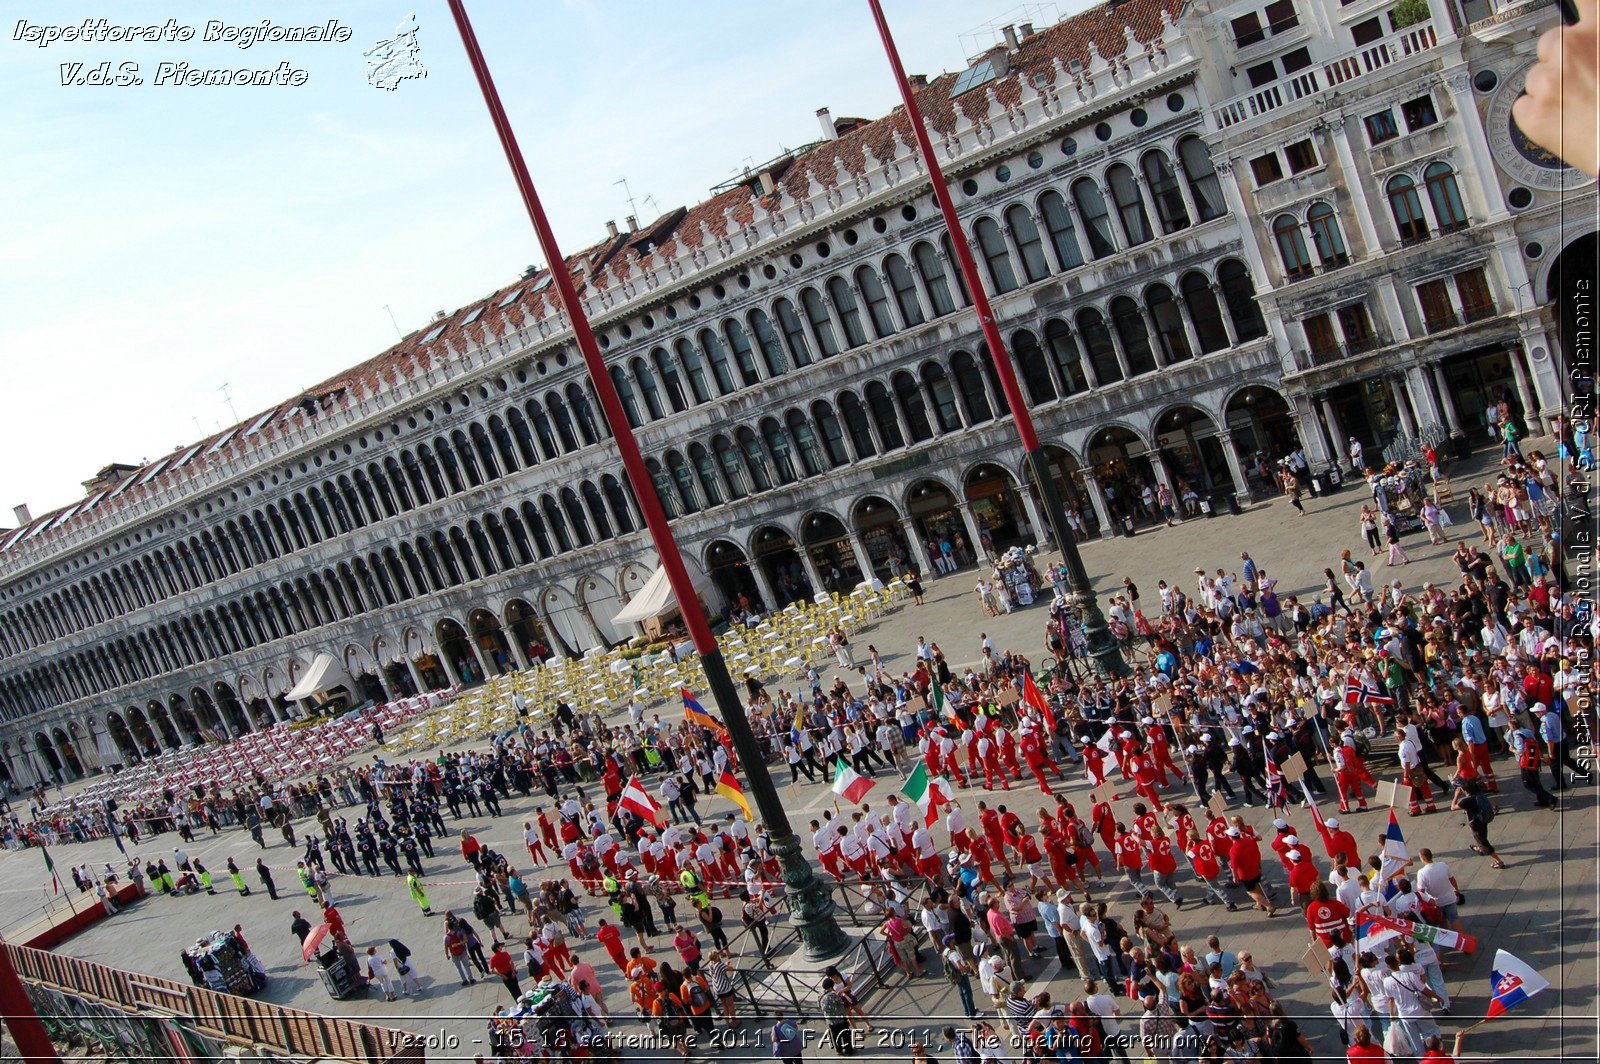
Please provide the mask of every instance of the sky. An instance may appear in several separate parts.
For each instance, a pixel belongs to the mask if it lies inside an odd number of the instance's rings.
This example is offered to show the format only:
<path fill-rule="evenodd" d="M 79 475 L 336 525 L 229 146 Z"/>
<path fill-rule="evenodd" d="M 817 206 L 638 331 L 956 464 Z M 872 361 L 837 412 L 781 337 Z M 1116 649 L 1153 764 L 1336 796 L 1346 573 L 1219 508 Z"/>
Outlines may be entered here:
<path fill-rule="evenodd" d="M 0 426 L 0 529 L 12 524 L 11 506 L 27 502 L 35 516 L 83 497 L 81 483 L 107 463 L 149 461 L 269 407 L 383 350 L 441 310 L 452 311 L 514 280 L 540 255 L 443 0 L 107 5 L 10 0 L 0 12 L 0 83 L 8 99 L 0 140 L 0 380 L 10 394 Z M 761 5 L 729 0 L 536 0 L 519 4 L 469 0 L 468 11 L 558 238 L 568 254 L 603 237 L 605 221 L 656 215 L 707 198 L 711 186 L 820 135 L 815 111 L 876 118 L 899 101 L 865 0 L 785 0 Z M 884 0 L 908 72 L 959 70 L 1009 22 L 1049 23 L 1087 2 L 1018 5 L 1014 0 Z M 142 17 L 194 28 L 190 41 L 41 43 L 33 27 L 122 19 L 137 5 Z M 425 76 L 384 91 L 367 83 L 364 54 L 413 13 Z M 304 70 L 303 85 L 201 87 L 156 83 L 161 62 L 202 67 Z M 279 26 L 321 25 L 331 18 L 350 31 L 348 42 L 205 42 L 208 22 L 257 27 L 266 16 Z M 76 84 L 104 61 L 115 75 L 132 62 L 144 84 Z"/>

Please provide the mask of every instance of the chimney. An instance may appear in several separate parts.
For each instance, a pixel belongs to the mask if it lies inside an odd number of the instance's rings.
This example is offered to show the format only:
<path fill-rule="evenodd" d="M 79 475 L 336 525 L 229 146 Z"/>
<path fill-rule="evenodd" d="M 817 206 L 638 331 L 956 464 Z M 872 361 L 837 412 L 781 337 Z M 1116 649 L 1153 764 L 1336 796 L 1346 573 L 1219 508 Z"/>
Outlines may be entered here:
<path fill-rule="evenodd" d="M 614 239 L 620 235 L 618 227 L 614 220 L 607 220 L 606 225 L 609 236 Z"/>
<path fill-rule="evenodd" d="M 638 227 L 636 216 L 630 214 L 624 219 L 629 233 L 637 231 Z"/>
<path fill-rule="evenodd" d="M 763 170 L 759 176 L 761 192 L 761 195 L 766 196 L 772 195 L 775 191 L 775 183 L 770 170 Z"/>
<path fill-rule="evenodd" d="M 829 107 L 818 108 L 816 114 L 825 140 L 837 140 L 837 132 Z"/>
<path fill-rule="evenodd" d="M 13 512 L 19 527 L 25 526 L 31 522 L 32 518 L 28 504 L 20 504 L 13 507 Z"/>
<path fill-rule="evenodd" d="M 1002 34 L 1008 50 L 1015 50 L 1018 45 L 1018 37 L 1016 29 L 1013 25 L 1007 25 L 1002 30 Z"/>
<path fill-rule="evenodd" d="M 434 321 L 439 321 L 445 319 L 447 315 L 446 311 L 440 310 L 435 312 Z"/>
<path fill-rule="evenodd" d="M 1035 31 L 1033 22 L 1024 22 L 1019 25 L 1019 38 L 1025 40 L 1033 35 Z"/>
<path fill-rule="evenodd" d="M 908 80 L 911 86 L 915 90 L 919 90 L 926 87 L 928 83 L 928 79 L 926 75 L 922 74 L 913 74 L 908 76 Z"/>

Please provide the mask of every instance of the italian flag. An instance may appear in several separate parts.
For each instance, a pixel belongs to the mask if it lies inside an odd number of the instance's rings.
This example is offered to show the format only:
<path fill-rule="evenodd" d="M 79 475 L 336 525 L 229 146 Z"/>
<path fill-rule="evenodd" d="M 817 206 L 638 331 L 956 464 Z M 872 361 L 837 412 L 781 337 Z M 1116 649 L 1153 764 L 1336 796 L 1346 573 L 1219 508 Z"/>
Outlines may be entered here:
<path fill-rule="evenodd" d="M 859 804 L 864 797 L 875 785 L 874 781 L 857 773 L 840 757 L 834 765 L 835 777 L 832 787 L 834 793 L 843 797 L 851 803 Z"/>
<path fill-rule="evenodd" d="M 919 762 L 901 788 L 901 792 L 915 803 L 921 811 L 926 824 L 930 826 L 934 823 L 940 807 L 951 802 L 952 796 L 949 784 L 943 777 L 929 778 L 924 764 Z"/>
<path fill-rule="evenodd" d="M 61 884 L 53 861 L 47 849 L 42 843 L 40 847 L 45 865 L 51 876 L 53 892 L 59 895 L 61 892 Z"/>
<path fill-rule="evenodd" d="M 950 706 L 942 687 L 936 677 L 931 677 L 931 697 L 933 709 L 938 717 L 948 720 L 959 729 L 963 729 L 965 726 L 952 706 Z"/>

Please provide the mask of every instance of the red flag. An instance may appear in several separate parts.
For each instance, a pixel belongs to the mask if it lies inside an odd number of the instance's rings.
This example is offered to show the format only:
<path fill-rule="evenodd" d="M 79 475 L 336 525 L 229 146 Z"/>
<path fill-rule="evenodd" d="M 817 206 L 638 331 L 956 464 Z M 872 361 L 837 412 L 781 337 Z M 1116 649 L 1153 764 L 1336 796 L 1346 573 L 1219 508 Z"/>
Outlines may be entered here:
<path fill-rule="evenodd" d="M 662 808 L 650 795 L 637 778 L 633 776 L 623 790 L 618 801 L 618 807 L 633 812 L 657 827 L 662 827 L 659 817 Z"/>
<path fill-rule="evenodd" d="M 1022 696 L 1024 702 L 1031 707 L 1039 711 L 1042 716 L 1048 731 L 1053 734 L 1056 728 L 1056 719 L 1051 709 L 1048 701 L 1037 686 L 1030 673 L 1024 671 Z"/>

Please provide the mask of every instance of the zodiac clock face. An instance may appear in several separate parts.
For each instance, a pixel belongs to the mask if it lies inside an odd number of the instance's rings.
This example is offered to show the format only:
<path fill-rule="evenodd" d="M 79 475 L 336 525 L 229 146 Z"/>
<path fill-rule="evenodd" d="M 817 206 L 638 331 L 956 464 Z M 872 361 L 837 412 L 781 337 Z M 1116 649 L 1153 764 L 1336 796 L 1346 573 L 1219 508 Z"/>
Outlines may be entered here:
<path fill-rule="evenodd" d="M 1515 183 L 1547 191 L 1572 190 L 1587 184 L 1591 179 L 1578 170 L 1568 166 L 1555 154 L 1529 140 L 1512 118 L 1512 106 L 1522 94 L 1527 71 L 1527 67 L 1504 79 L 1494 93 L 1488 107 L 1485 123 L 1486 132 L 1496 163 Z"/>

